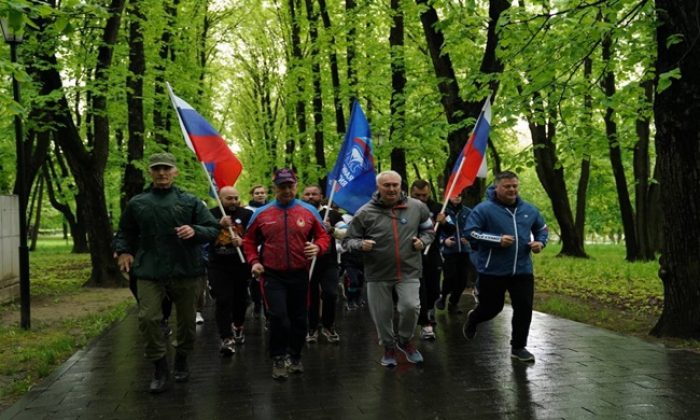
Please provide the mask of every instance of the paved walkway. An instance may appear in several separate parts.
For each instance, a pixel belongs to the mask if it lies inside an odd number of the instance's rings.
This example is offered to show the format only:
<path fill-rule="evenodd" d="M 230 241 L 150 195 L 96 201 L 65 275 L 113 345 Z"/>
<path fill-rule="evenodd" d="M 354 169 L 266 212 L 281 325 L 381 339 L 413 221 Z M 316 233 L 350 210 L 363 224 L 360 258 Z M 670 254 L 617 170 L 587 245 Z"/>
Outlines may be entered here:
<path fill-rule="evenodd" d="M 422 366 L 409 365 L 401 357 L 399 366 L 390 370 L 377 364 L 381 353 L 367 309 L 349 312 L 339 309 L 338 325 L 342 340 L 337 346 L 321 341 L 306 348 L 304 355 L 305 373 L 278 384 L 270 378 L 271 364 L 266 354 L 260 321 L 250 320 L 246 342 L 231 359 L 220 358 L 212 308 L 208 308 L 206 324 L 198 328 L 198 341 L 191 362 L 192 377 L 187 384 L 172 384 L 166 394 L 152 395 L 147 392 L 152 367 L 143 360 L 134 311 L 86 349 L 75 354 L 54 373 L 12 407 L 0 414 L 1 419 L 224 419 L 505 419 L 606 418 L 687 419 L 700 418 L 700 355 L 684 351 L 675 351 L 596 328 L 538 313 L 534 315 L 529 348 L 538 358 L 533 366 L 514 361 L 509 358 L 510 308 L 490 323 L 482 324 L 474 342 L 465 342 L 460 333 L 464 315 L 439 314 L 440 333 L 437 342 L 419 344 L 426 360 Z M 465 310 L 472 300 L 465 295 Z"/>

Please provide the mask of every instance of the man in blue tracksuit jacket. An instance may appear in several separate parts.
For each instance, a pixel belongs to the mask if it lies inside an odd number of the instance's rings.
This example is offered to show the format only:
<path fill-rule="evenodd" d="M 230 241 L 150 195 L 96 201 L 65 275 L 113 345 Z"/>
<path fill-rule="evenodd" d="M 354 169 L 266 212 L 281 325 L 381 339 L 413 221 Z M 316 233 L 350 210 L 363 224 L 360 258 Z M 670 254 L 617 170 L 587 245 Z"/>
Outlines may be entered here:
<path fill-rule="evenodd" d="M 474 259 L 479 277 L 479 302 L 476 308 L 469 312 L 463 331 L 467 339 L 474 338 L 478 324 L 493 318 L 503 309 L 506 290 L 510 295 L 513 311 L 511 346 L 511 357 L 522 361 L 534 362 L 534 357 L 526 348 L 531 320 L 534 290 L 534 280 L 531 253 L 539 253 L 547 243 L 548 229 L 540 212 L 532 205 L 524 201 L 518 196 L 519 180 L 516 174 L 507 170 L 496 175 L 494 185 L 488 188 L 486 200 L 475 207 L 467 220 L 466 230 L 476 254 Z"/>

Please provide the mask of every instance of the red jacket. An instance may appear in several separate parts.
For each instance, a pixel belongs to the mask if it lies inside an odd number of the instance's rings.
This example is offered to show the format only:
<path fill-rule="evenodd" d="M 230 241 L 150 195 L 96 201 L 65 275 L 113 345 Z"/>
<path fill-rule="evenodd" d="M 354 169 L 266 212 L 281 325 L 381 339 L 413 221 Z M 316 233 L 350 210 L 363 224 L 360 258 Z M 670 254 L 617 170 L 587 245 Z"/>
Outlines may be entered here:
<path fill-rule="evenodd" d="M 330 243 L 330 237 L 326 232 L 318 213 L 313 207 L 299 200 L 295 199 L 286 206 L 274 201 L 258 209 L 250 220 L 243 243 L 243 250 L 250 265 L 260 263 L 266 268 L 278 271 L 284 271 L 303 270 L 308 268 L 310 261 L 304 254 L 305 243 L 312 240 L 320 249 L 319 255 L 326 252 Z"/>

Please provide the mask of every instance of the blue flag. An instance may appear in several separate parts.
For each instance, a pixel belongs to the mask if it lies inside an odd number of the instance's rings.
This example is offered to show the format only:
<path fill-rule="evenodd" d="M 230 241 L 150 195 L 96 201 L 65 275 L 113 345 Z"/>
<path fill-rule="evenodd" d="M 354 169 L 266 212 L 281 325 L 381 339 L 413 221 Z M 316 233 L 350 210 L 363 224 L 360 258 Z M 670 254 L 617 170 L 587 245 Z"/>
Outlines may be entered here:
<path fill-rule="evenodd" d="M 335 192 L 332 201 L 352 215 L 363 205 L 369 201 L 376 188 L 376 176 L 375 172 L 370 128 L 365 116 L 357 100 L 354 100 L 352 108 L 349 126 L 335 165 L 329 174 L 326 190 L 329 197 L 335 181 Z"/>

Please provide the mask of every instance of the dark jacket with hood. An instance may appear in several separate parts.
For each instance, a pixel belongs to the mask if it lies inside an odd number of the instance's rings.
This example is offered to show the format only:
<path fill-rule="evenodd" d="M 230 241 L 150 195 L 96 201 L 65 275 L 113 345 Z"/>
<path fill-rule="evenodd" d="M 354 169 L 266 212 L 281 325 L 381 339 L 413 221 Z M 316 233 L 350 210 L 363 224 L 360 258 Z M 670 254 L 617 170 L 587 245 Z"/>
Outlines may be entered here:
<path fill-rule="evenodd" d="M 161 279 L 196 277 L 205 274 L 205 266 L 202 254 L 202 245 L 213 240 L 219 232 L 219 225 L 200 199 L 173 186 L 166 189 L 148 188 L 144 192 L 133 197 L 128 203 L 122 215 L 118 231 L 114 239 L 113 246 L 117 254 L 129 253 L 135 256 L 131 272 L 137 279 L 163 280 Z M 187 239 L 179 239 L 174 228 L 189 224 L 195 231 L 194 237 Z"/>

